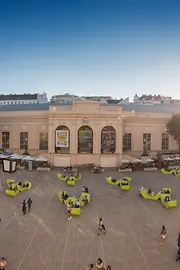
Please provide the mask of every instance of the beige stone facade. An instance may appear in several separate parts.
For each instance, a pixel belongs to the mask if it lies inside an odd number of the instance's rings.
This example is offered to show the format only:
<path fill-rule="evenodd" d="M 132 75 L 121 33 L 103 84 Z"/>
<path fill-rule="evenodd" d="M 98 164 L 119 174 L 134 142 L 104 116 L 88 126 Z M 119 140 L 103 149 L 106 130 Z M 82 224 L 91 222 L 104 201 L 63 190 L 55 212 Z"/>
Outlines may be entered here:
<path fill-rule="evenodd" d="M 37 156 L 41 155 L 49 157 L 50 162 L 55 166 L 59 166 L 76 165 L 92 163 L 106 167 L 114 167 L 120 164 L 123 157 L 123 151 L 138 157 L 142 153 L 143 147 L 143 136 L 147 137 L 147 147 L 150 152 L 155 152 L 165 150 L 178 150 L 178 144 L 170 136 L 166 134 L 166 123 L 173 113 L 167 112 L 158 112 L 152 111 L 148 112 L 148 108 L 142 111 L 126 110 L 120 105 L 100 105 L 95 101 L 77 101 L 70 105 L 64 105 L 50 106 L 43 110 L 20 110 L 0 111 L 0 126 L 1 130 L 0 137 L 0 148 L 9 149 L 14 153 L 23 153 L 26 147 L 31 155 Z M 60 147 L 56 148 L 56 131 L 57 127 L 68 130 L 68 144 L 69 148 L 64 148 L 62 152 Z M 107 126 L 111 130 L 110 132 L 106 127 L 102 137 L 102 129 Z M 79 132 L 81 127 L 85 127 L 86 131 Z M 80 133 L 82 147 L 79 148 L 80 138 L 79 140 Z M 114 144 L 110 144 L 110 140 L 114 140 Z M 93 133 L 88 133 L 88 127 Z M 86 146 L 89 147 L 86 154 Z M 89 134 L 93 135 L 90 139 Z M 102 143 L 104 148 L 102 149 Z"/>

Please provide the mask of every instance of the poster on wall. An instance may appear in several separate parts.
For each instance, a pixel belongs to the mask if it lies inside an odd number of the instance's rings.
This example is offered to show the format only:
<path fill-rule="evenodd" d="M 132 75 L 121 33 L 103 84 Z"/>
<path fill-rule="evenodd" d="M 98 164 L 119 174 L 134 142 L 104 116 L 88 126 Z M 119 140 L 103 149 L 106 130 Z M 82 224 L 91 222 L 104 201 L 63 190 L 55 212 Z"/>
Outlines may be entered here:
<path fill-rule="evenodd" d="M 56 147 L 69 147 L 69 131 L 67 130 L 56 130 Z"/>

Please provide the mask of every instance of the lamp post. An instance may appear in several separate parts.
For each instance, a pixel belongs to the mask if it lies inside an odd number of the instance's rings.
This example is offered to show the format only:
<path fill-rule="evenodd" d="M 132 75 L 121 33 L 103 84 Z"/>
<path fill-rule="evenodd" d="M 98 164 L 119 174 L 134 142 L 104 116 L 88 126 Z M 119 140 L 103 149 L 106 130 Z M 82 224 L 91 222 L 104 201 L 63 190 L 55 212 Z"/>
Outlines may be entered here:
<path fill-rule="evenodd" d="M 147 149 L 147 141 L 145 137 L 143 140 L 143 152 L 141 156 L 148 156 Z"/>

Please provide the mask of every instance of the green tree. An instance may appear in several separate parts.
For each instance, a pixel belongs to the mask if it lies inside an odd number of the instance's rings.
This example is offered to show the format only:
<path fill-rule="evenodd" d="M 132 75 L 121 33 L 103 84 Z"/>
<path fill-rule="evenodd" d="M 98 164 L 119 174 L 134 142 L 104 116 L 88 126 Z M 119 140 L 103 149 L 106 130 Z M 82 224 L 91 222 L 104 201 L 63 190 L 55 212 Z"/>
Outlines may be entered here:
<path fill-rule="evenodd" d="M 174 114 L 168 122 L 167 125 L 167 130 L 170 135 L 179 143 L 179 150 L 180 148 L 180 114 Z"/>

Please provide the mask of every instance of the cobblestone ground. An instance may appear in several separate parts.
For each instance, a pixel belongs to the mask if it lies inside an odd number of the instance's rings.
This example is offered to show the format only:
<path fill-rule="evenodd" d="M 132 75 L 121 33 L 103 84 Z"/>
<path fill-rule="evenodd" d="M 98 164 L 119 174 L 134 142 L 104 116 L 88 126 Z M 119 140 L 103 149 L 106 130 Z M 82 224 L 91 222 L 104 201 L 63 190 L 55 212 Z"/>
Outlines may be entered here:
<path fill-rule="evenodd" d="M 180 216 L 179 207 L 176 209 L 164 209 L 159 202 L 148 201 L 140 198 L 137 190 L 142 185 L 145 187 L 151 187 L 157 191 L 161 190 L 164 187 L 172 188 L 172 196 L 180 202 L 180 180 L 172 176 L 163 175 L 160 173 L 150 173 L 140 172 L 130 174 L 133 178 L 131 191 L 122 193 L 118 187 L 113 187 L 108 185 L 105 180 L 106 176 L 113 176 L 117 178 L 124 176 L 115 171 L 108 171 L 102 174 L 92 174 L 88 172 L 82 172 L 82 179 L 75 188 L 68 188 L 65 183 L 55 178 L 57 172 L 53 171 L 49 173 L 35 172 L 17 172 L 11 175 L 1 173 L 1 179 L 2 187 L 0 195 L 0 216 L 2 220 L 0 224 L 0 256 L 4 256 L 8 262 L 7 270 L 42 270 L 46 269 L 57 270 L 87 270 L 90 263 L 94 263 L 98 257 L 102 258 L 106 265 L 110 264 L 113 270 L 174 270 L 179 269 L 179 265 L 175 260 L 177 248 L 177 235 L 180 230 Z M 92 196 L 91 202 L 82 212 L 81 216 L 68 221 L 65 207 L 57 200 L 57 192 L 59 188 L 67 190 L 70 195 L 79 195 L 83 185 L 88 185 Z M 12 178 L 18 181 L 28 180 L 33 183 L 33 187 L 31 191 L 21 193 L 15 198 L 7 197 L 4 192 L 6 188 L 5 179 Z M 30 196 L 33 201 L 32 212 L 24 217 L 21 212 L 21 204 L 23 199 L 28 199 Z M 160 247 L 159 238 L 160 230 L 162 225 L 165 225 L 168 235 L 169 242 Z M 97 236 L 97 225 L 99 217 L 103 217 L 107 230 L 106 234 Z"/>

